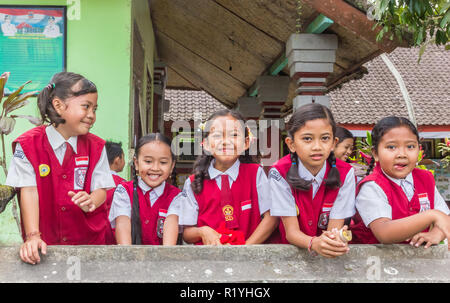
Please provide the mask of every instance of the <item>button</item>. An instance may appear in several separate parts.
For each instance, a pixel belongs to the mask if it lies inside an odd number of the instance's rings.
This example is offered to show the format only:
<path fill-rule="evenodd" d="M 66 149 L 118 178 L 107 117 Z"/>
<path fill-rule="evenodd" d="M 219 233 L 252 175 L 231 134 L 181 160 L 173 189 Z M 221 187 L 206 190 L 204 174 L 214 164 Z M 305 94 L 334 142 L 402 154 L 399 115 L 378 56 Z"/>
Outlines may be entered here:
<path fill-rule="evenodd" d="M 66 239 L 68 238 L 64 237 L 63 236 L 62 241 L 66 242 L 68 240 Z"/>
<path fill-rule="evenodd" d="M 64 211 L 67 209 L 64 207 L 62 207 L 61 210 Z"/>
<path fill-rule="evenodd" d="M 66 175 L 62 175 L 62 178 L 65 179 L 68 177 Z"/>
<path fill-rule="evenodd" d="M 312 226 L 310 225 L 312 225 L 312 220 L 308 220 L 308 225 Z"/>
<path fill-rule="evenodd" d="M 147 220 L 146 219 L 145 224 L 148 224 L 149 222 L 149 220 Z"/>

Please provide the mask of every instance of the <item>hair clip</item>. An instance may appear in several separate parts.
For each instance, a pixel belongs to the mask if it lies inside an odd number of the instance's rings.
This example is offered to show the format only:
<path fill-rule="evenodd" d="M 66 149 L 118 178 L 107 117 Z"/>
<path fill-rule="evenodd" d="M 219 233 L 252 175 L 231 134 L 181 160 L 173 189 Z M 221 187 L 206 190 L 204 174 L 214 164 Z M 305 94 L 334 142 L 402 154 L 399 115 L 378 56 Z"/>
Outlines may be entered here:
<path fill-rule="evenodd" d="M 202 131 L 204 131 L 206 126 L 206 124 L 204 121 L 202 124 L 201 122 L 198 126 L 198 129 Z"/>

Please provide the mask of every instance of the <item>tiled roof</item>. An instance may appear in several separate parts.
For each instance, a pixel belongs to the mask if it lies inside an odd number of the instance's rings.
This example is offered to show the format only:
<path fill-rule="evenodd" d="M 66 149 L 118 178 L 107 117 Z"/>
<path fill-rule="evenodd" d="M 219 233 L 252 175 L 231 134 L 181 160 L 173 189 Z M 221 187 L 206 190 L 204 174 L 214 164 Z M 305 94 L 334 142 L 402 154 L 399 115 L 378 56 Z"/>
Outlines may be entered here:
<path fill-rule="evenodd" d="M 422 57 L 421 62 L 417 64 L 419 48 L 398 48 L 391 53 L 387 55 L 402 76 L 410 98 L 412 102 L 418 125 L 450 125 L 450 51 L 429 45 Z M 408 116 L 406 105 L 396 80 L 380 56 L 364 65 L 369 73 L 359 80 L 353 80 L 343 85 L 341 89 L 337 89 L 329 93 L 333 115 L 338 123 L 365 124 L 375 124 L 380 118 L 390 115 Z"/>
<path fill-rule="evenodd" d="M 164 121 L 186 121 L 199 119 L 201 114 L 201 120 L 204 121 L 212 114 L 217 111 L 226 108 L 224 105 L 204 91 L 191 90 L 187 90 L 165 89 L 165 99 L 170 101 L 170 105 L 169 112 L 164 113 Z"/>

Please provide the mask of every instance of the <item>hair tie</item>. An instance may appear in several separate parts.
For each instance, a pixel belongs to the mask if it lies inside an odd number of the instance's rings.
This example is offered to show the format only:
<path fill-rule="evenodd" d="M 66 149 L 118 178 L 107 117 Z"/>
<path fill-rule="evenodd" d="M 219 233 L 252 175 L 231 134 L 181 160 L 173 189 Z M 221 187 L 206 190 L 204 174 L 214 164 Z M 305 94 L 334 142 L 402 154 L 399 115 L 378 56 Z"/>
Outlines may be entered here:
<path fill-rule="evenodd" d="M 49 83 L 46 88 L 49 89 L 54 89 L 55 87 L 55 83 Z"/>
<path fill-rule="evenodd" d="M 334 162 L 331 166 L 332 166 L 333 169 L 334 167 L 335 169 L 336 165 Z"/>

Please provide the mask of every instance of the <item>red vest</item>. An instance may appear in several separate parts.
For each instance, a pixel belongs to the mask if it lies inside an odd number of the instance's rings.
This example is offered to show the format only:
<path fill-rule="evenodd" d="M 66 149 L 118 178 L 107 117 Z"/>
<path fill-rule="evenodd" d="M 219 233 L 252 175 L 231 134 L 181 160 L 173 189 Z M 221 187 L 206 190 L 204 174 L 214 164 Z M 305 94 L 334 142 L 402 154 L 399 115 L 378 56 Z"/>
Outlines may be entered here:
<path fill-rule="evenodd" d="M 107 245 L 111 245 L 116 244 L 115 235 L 115 229 L 111 228 L 111 224 L 108 224 L 108 227 L 106 233 L 105 240 Z M 105 202 L 106 211 L 107 217 L 108 218 L 110 211 L 115 190 L 115 188 L 114 188 L 107 190 L 107 196 Z M 116 186 L 125 181 L 127 181 L 125 179 L 117 175 L 113 174 L 112 175 L 112 176 Z"/>
<path fill-rule="evenodd" d="M 413 215 L 428 209 L 434 209 L 434 197 L 435 183 L 433 175 L 428 171 L 420 169 L 413 169 L 412 173 L 415 191 L 410 202 L 401 187 L 387 177 L 382 171 L 378 163 L 374 169 L 373 173 L 363 179 L 357 186 L 356 192 L 359 193 L 362 185 L 369 181 L 373 181 L 380 186 L 386 195 L 389 203 L 392 209 L 392 221 Z M 351 227 L 353 238 L 351 243 L 364 244 L 377 244 L 379 242 L 368 227 L 366 227 L 358 212 L 354 216 Z"/>
<path fill-rule="evenodd" d="M 325 181 L 331 168 L 327 161 L 325 176 L 313 200 L 312 196 L 313 192 L 312 185 L 309 191 L 298 190 L 291 187 L 291 190 L 296 202 L 296 206 L 298 210 L 298 219 L 300 230 L 307 235 L 312 236 L 320 236 L 323 230 L 327 229 L 329 219 L 329 215 L 340 189 L 331 189 L 325 186 Z M 278 171 L 282 177 L 286 179 L 287 174 L 292 164 L 289 154 L 279 160 L 273 165 Z M 341 185 L 343 185 L 346 177 L 351 168 L 351 165 L 336 158 L 336 167 L 340 174 Z M 284 227 L 281 221 L 279 226 L 281 237 L 281 243 L 288 243 Z"/>
<path fill-rule="evenodd" d="M 49 245 L 78 245 L 95 244 L 100 245 L 105 244 L 105 233 L 108 223 L 106 215 L 106 209 L 104 203 L 92 213 L 86 213 L 78 206 L 73 203 L 68 195 L 69 190 L 75 192 L 84 191 L 90 193 L 91 178 L 94 168 L 99 160 L 105 141 L 92 134 L 78 136 L 77 143 L 77 153 L 61 166 L 50 144 L 45 131 L 46 126 L 40 126 L 27 131 L 12 143 L 14 151 L 16 143 L 20 143 L 24 152 L 34 169 L 36 176 L 36 181 L 39 198 L 39 229 L 41 233 L 41 238 Z M 40 173 L 40 165 L 41 169 L 49 167 L 48 175 Z"/>
<path fill-rule="evenodd" d="M 137 190 L 139 202 L 139 213 L 141 222 L 142 234 L 142 245 L 162 245 L 163 233 L 163 227 L 165 219 L 166 218 L 168 209 L 173 199 L 177 196 L 180 191 L 180 189 L 166 182 L 163 193 L 154 203 L 152 207 L 150 201 L 148 194 L 146 196 L 138 185 Z M 122 185 L 127 190 L 132 206 L 133 202 L 134 188 L 133 181 L 123 182 Z"/>
<path fill-rule="evenodd" d="M 224 219 L 224 215 L 223 211 L 226 211 L 226 215 L 234 216 L 240 226 L 236 229 L 243 232 L 246 240 L 250 237 L 261 221 L 258 199 L 258 194 L 256 186 L 256 180 L 259 164 L 240 163 L 238 176 L 231 186 L 231 191 L 233 198 L 231 209 L 222 210 L 220 200 L 221 192 L 215 180 L 207 179 L 203 180 L 203 190 L 198 194 L 194 194 L 199 208 L 197 227 L 208 226 L 215 230 L 219 228 Z M 194 179 L 194 175 L 190 175 L 191 183 Z M 196 244 L 202 244 L 201 242 Z"/>

